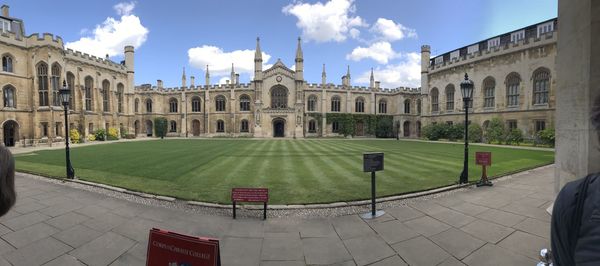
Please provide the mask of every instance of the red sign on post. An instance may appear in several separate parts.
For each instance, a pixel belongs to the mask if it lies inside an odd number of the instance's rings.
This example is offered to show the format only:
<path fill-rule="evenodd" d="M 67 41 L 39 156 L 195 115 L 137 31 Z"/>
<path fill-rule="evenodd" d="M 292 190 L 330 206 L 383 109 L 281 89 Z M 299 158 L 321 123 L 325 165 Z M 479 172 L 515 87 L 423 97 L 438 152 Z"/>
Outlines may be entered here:
<path fill-rule="evenodd" d="M 216 239 L 196 237 L 189 236 L 167 231 L 154 228 L 150 230 L 147 255 L 147 266 L 161 265 L 168 266 L 174 265 L 179 266 L 186 265 L 217 266 L 221 265 L 220 260 L 219 241 Z"/>
<path fill-rule="evenodd" d="M 476 157 L 476 165 L 490 166 L 491 164 L 491 152 L 477 152 L 475 153 Z"/>
<path fill-rule="evenodd" d="M 268 188 L 232 188 L 232 202 L 268 202 Z"/>

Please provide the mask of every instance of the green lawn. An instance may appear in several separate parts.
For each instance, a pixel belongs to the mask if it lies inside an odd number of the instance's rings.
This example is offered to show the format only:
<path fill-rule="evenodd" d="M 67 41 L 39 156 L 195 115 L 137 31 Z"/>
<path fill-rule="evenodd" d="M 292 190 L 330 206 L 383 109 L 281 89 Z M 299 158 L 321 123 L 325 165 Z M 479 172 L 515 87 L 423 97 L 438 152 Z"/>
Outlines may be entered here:
<path fill-rule="evenodd" d="M 456 144 L 387 140 L 253 140 L 249 139 L 181 140 L 172 140 L 138 141 L 78 147 L 71 149 L 72 162 L 77 175 L 80 179 L 117 186 L 133 190 L 207 202 L 230 203 L 230 191 L 232 187 L 266 187 L 270 189 L 271 204 L 317 203 L 350 200 L 366 199 L 370 197 L 370 173 L 362 173 L 362 152 L 379 151 L 385 152 L 385 170 L 377 173 L 377 196 L 392 195 L 444 186 L 455 183 L 462 169 L 464 145 Z M 474 151 L 492 151 L 493 166 L 488 171 L 490 177 L 554 162 L 554 152 L 470 145 L 470 155 L 469 180 L 479 179 L 482 167 L 474 165 Z M 49 150 L 16 156 L 18 170 L 56 177 L 63 177 L 65 172 L 64 150 Z"/>

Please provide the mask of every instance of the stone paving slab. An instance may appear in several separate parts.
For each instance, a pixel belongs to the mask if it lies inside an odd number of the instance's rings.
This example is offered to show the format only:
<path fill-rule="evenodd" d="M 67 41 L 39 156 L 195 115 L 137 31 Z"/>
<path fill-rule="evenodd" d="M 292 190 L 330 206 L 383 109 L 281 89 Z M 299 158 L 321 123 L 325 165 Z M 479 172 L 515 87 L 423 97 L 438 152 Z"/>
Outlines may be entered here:
<path fill-rule="evenodd" d="M 480 188 L 470 187 L 432 197 L 411 199 L 385 210 L 387 214 L 376 219 L 364 220 L 358 214 L 327 218 L 270 218 L 264 221 L 256 217 L 241 217 L 235 220 L 228 216 L 206 215 L 182 210 L 142 204 L 97 193 L 18 174 L 16 182 L 18 195 L 16 207 L 0 219 L 0 265 L 145 265 L 149 229 L 160 228 L 191 235 L 219 238 L 223 265 L 292 265 L 378 265 L 533 265 L 540 248 L 549 246 L 549 216 L 545 210 L 553 201 L 553 166 L 546 166 L 496 182 L 495 186 Z"/>

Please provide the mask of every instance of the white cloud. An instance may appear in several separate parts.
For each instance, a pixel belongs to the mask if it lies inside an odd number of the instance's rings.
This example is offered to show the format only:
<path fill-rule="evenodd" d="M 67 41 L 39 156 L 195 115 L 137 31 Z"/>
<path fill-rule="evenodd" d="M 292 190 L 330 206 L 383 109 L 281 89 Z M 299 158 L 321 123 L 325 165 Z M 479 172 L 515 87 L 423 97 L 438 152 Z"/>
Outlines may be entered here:
<path fill-rule="evenodd" d="M 359 61 L 366 58 L 370 58 L 381 64 L 387 64 L 389 60 L 399 56 L 392 48 L 391 43 L 384 41 L 374 43 L 368 47 L 357 47 L 349 54 L 345 56 L 347 60 Z"/>
<path fill-rule="evenodd" d="M 231 82 L 230 79 L 230 77 L 221 77 L 218 82 L 218 84 L 227 84 L 229 80 L 230 83 Z"/>
<path fill-rule="evenodd" d="M 415 30 L 404 26 L 401 24 L 397 24 L 392 20 L 387 19 L 383 18 L 378 18 L 377 22 L 373 26 L 370 30 L 377 35 L 379 39 L 390 41 L 400 40 L 407 37 L 411 38 L 415 38 L 417 35 Z"/>
<path fill-rule="evenodd" d="M 127 3 L 125 2 L 121 2 L 123 3 L 119 3 L 112 7 L 116 10 L 117 14 L 123 16 L 130 15 L 135 7 L 135 2 L 131 2 Z"/>
<path fill-rule="evenodd" d="M 401 60 L 396 64 L 388 64 L 381 68 L 377 67 L 374 71 L 375 80 L 381 81 L 381 88 L 394 88 L 402 86 L 405 87 L 420 87 L 421 69 L 420 61 L 421 59 L 421 54 L 414 52 L 413 52 L 400 55 Z M 363 84 L 369 84 L 370 71 L 366 71 L 359 76 L 356 81 Z"/>
<path fill-rule="evenodd" d="M 361 17 L 352 15 L 357 10 L 353 3 L 354 0 L 330 0 L 324 4 L 320 2 L 313 4 L 298 2 L 285 6 L 282 10 L 283 13 L 296 16 L 298 20 L 296 26 L 302 30 L 303 37 L 307 40 L 313 40 L 317 42 L 326 42 L 333 41 L 340 42 L 346 40 L 349 35 L 358 37 L 359 31 L 355 28 L 368 26 Z"/>
<path fill-rule="evenodd" d="M 137 48 L 146 41 L 149 30 L 141 24 L 140 18 L 131 13 L 136 4 L 132 3 L 121 3 L 114 6 L 115 10 L 121 15 L 120 19 L 116 19 L 112 17 L 108 17 L 102 24 L 96 26 L 91 36 L 83 37 L 76 41 L 66 43 L 64 47 L 101 57 L 103 57 L 108 54 L 110 56 L 121 55 L 125 46 L 131 45 Z M 81 32 L 87 32 L 83 30 Z"/>
<path fill-rule="evenodd" d="M 189 64 L 198 69 L 205 69 L 208 64 L 211 75 L 218 76 L 227 76 L 226 80 L 231 71 L 231 65 L 233 62 L 236 73 L 254 75 L 254 58 L 255 50 L 235 50 L 230 52 L 226 52 L 219 47 L 207 45 L 202 45 L 204 46 L 191 48 L 188 51 Z M 271 56 L 263 51 L 262 56 L 264 63 L 268 62 Z M 270 64 L 263 64 L 263 70 L 264 70 L 271 66 Z"/>

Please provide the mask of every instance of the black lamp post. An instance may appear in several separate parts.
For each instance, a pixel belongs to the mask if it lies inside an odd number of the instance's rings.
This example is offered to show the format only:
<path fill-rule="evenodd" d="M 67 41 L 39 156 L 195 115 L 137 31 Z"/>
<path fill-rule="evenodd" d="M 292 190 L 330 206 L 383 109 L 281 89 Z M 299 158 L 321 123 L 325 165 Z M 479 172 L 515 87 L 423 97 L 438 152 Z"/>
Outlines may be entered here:
<path fill-rule="evenodd" d="M 465 126 L 464 137 L 465 141 L 464 156 L 464 163 L 463 170 L 460 176 L 459 183 L 460 184 L 468 183 L 468 120 L 468 113 L 469 103 L 472 98 L 473 93 L 474 85 L 473 81 L 468 79 L 467 73 L 465 73 L 465 79 L 460 83 L 461 93 L 463 98 L 463 102 L 465 114 Z"/>
<path fill-rule="evenodd" d="M 68 179 L 74 179 L 74 170 L 71 164 L 70 157 L 69 140 L 70 136 L 69 132 L 68 113 L 69 104 L 70 100 L 70 90 L 67 86 L 66 81 L 63 81 L 63 86 L 60 90 L 60 95 L 62 103 L 64 108 L 65 120 L 65 129 L 66 161 L 66 173 Z"/>

